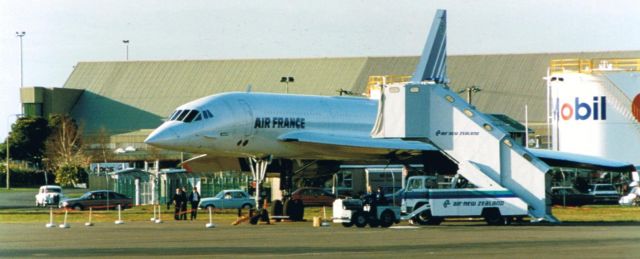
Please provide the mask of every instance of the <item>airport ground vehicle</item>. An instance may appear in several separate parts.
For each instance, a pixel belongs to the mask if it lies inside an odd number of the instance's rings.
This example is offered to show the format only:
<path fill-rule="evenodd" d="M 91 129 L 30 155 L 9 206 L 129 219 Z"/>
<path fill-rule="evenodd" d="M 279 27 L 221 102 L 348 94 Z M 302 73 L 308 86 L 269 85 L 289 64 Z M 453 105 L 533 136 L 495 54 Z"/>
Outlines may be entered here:
<path fill-rule="evenodd" d="M 580 206 L 593 203 L 593 199 L 594 199 L 593 195 L 582 193 L 572 187 L 551 187 L 551 197 L 553 205 L 574 206 Z"/>
<path fill-rule="evenodd" d="M 354 226 L 361 228 L 367 225 L 371 227 L 388 227 L 400 221 L 400 208 L 396 206 L 392 206 L 379 204 L 375 204 L 371 199 L 336 199 L 333 204 L 333 223 L 342 223 L 343 226 L 348 227 Z"/>
<path fill-rule="evenodd" d="M 133 200 L 125 195 L 123 194 L 108 190 L 99 190 L 95 191 L 89 191 L 84 194 L 79 198 L 70 199 L 66 199 L 61 202 L 59 207 L 64 208 L 71 208 L 75 210 L 82 210 L 91 208 L 94 209 L 117 209 L 118 205 L 120 205 L 122 209 L 131 208 L 133 204 Z"/>
<path fill-rule="evenodd" d="M 407 185 L 405 194 L 402 202 L 401 211 L 406 214 L 402 219 L 409 219 L 411 223 L 415 223 L 423 225 L 439 225 L 445 218 L 454 217 L 483 217 L 488 225 L 500 225 L 511 222 L 515 218 L 520 219 L 528 214 L 528 207 L 526 203 L 510 191 L 504 188 L 500 187 L 465 189 L 434 189 L 436 185 L 436 178 L 432 176 L 412 176 L 407 181 Z"/>
<path fill-rule="evenodd" d="M 336 196 L 328 192 L 321 188 L 311 187 L 303 187 L 293 192 L 290 198 L 294 200 L 298 199 L 301 200 L 305 206 L 332 206 Z"/>
<path fill-rule="evenodd" d="M 608 204 L 617 203 L 620 198 L 620 194 L 616 190 L 614 186 L 610 184 L 593 184 L 589 186 L 589 194 L 593 195 L 593 203 L 604 203 Z"/>
<path fill-rule="evenodd" d="M 628 186 L 631 188 L 628 194 L 624 196 L 621 197 L 618 203 L 623 206 L 640 206 L 640 188 L 638 182 L 634 181 Z"/>
<path fill-rule="evenodd" d="M 61 187 L 57 185 L 44 185 L 39 188 L 39 192 L 35 196 L 35 205 L 38 206 L 56 205 L 58 204 L 60 200 L 64 199 L 63 191 Z"/>
<path fill-rule="evenodd" d="M 402 188 L 393 193 L 391 193 L 385 194 L 385 198 L 393 205 L 397 206 L 401 206 L 400 205 L 402 201 L 402 197 L 404 196 L 405 189 L 403 188 Z"/>
<path fill-rule="evenodd" d="M 242 190 L 225 190 L 221 191 L 213 197 L 206 198 L 202 198 L 199 205 L 199 208 L 206 208 L 233 209 L 245 208 L 246 209 L 255 208 L 255 200 L 246 192 Z"/>

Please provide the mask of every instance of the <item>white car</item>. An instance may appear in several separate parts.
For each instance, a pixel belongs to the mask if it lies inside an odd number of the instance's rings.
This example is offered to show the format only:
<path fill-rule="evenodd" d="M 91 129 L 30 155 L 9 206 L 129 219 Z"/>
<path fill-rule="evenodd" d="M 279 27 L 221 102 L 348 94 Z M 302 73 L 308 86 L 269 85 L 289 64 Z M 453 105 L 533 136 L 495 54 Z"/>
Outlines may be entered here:
<path fill-rule="evenodd" d="M 39 188 L 39 192 L 35 195 L 36 205 L 37 206 L 58 205 L 59 201 L 65 198 L 64 197 L 63 192 L 61 187 L 57 185 L 44 185 Z"/>
<path fill-rule="evenodd" d="M 591 184 L 588 190 L 590 194 L 594 196 L 594 203 L 598 204 L 599 203 L 607 203 L 609 204 L 618 202 L 620 198 L 619 194 L 613 185 L 609 184 Z"/>

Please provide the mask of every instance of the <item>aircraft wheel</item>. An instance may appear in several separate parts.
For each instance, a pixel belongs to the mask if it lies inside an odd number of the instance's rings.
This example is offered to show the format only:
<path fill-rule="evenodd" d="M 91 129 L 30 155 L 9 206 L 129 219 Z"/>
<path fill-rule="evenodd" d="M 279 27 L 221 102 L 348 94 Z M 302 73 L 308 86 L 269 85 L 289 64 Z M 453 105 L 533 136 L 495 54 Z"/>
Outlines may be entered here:
<path fill-rule="evenodd" d="M 295 208 L 296 212 L 296 217 L 297 221 L 302 221 L 304 218 L 304 204 L 302 200 L 296 200 L 296 204 Z"/>
<path fill-rule="evenodd" d="M 282 201 L 278 200 L 277 200 L 273 202 L 273 204 L 271 212 L 272 216 L 279 216 L 283 215 L 283 205 Z M 280 222 L 282 220 L 280 219 L 276 219 L 276 222 Z"/>
<path fill-rule="evenodd" d="M 293 201 L 290 199 L 288 199 L 284 202 L 283 207 L 283 211 L 285 216 L 289 216 L 289 219 L 292 220 L 293 220 L 292 218 L 294 213 L 293 210 Z"/>

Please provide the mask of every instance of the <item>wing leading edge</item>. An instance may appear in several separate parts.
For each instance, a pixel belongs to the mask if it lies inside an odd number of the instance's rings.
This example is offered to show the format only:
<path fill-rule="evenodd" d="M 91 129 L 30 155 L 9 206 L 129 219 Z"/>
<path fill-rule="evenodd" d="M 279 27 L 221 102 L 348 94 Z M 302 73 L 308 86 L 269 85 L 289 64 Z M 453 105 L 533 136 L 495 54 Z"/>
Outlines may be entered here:
<path fill-rule="evenodd" d="M 368 136 L 364 137 L 354 136 L 347 136 L 305 131 L 306 132 L 293 132 L 281 135 L 278 139 L 287 142 L 297 142 L 364 148 L 394 150 L 421 151 L 438 151 L 438 149 L 431 145 L 426 143 L 415 141 L 405 141 L 393 139 L 373 139 Z M 550 166 L 555 167 L 562 167 L 625 172 L 635 171 L 634 165 L 628 163 L 590 156 L 549 150 L 533 149 L 527 149 L 534 155 Z"/>
<path fill-rule="evenodd" d="M 405 141 L 393 139 L 374 139 L 368 136 L 360 136 L 338 135 L 315 132 L 303 131 L 305 132 L 292 132 L 284 134 L 278 137 L 279 141 L 290 142 L 298 142 L 320 144 L 340 146 L 377 149 L 400 150 L 430 151 L 438 151 L 436 148 L 429 144 L 416 141 Z"/>
<path fill-rule="evenodd" d="M 549 150 L 535 149 L 526 149 L 539 158 L 550 166 L 555 167 L 582 168 L 584 169 L 599 170 L 621 172 L 631 172 L 636 170 L 632 164 L 618 161 L 610 160 L 598 157 L 562 152 Z"/>

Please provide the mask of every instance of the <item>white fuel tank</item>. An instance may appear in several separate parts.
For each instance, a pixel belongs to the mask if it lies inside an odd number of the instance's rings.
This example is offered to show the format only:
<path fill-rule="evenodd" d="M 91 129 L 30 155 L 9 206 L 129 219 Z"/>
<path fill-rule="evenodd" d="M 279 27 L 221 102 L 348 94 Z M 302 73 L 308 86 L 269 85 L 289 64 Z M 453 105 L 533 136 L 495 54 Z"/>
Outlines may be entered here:
<path fill-rule="evenodd" d="M 555 150 L 580 154 L 596 156 L 614 160 L 629 162 L 636 165 L 640 165 L 640 71 L 622 71 L 611 66 L 580 72 L 555 73 L 548 77 L 550 97 L 549 103 L 550 109 L 552 145 Z"/>

